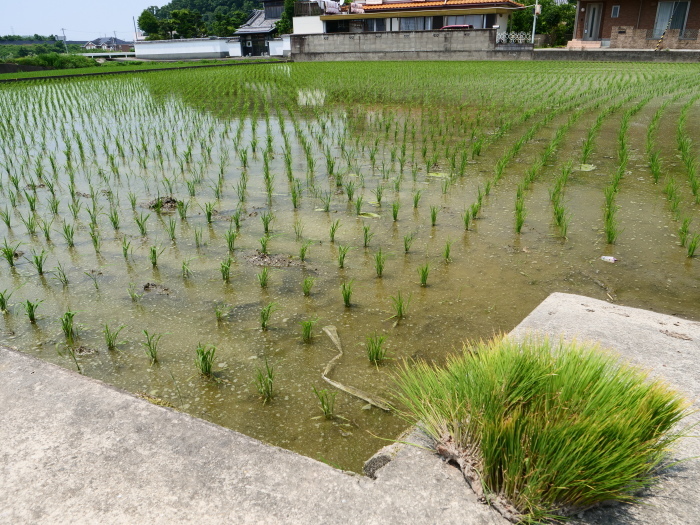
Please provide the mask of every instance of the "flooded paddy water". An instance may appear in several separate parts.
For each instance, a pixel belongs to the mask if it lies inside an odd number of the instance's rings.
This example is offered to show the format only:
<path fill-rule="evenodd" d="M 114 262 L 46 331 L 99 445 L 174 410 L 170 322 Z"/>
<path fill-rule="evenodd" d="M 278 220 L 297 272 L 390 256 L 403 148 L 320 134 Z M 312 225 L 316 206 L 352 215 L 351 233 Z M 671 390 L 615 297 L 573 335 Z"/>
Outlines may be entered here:
<path fill-rule="evenodd" d="M 3 307 L 0 342 L 262 440 L 356 472 L 365 460 L 406 427 L 402 418 L 328 385 L 321 375 L 338 351 L 322 327 L 335 325 L 344 350 L 328 377 L 380 400 L 391 400 L 393 370 L 411 358 L 440 362 L 465 341 L 510 330 L 551 292 L 568 292 L 700 320 L 700 268 L 692 247 L 700 241 L 697 168 L 700 66 L 681 64 L 384 63 L 380 64 L 295 64 L 154 73 L 106 78 L 33 82 L 0 87 L 0 231 L 4 244 L 0 281 Z M 213 376 L 203 375 L 194 363 L 198 345 L 214 345 Z M 267 364 L 274 369 L 273 397 L 264 403 L 255 381 Z M 374 364 L 367 357 L 367 337 L 384 336 L 388 359 Z M 333 418 L 325 418 L 313 388 L 336 393 Z M 113 350 L 105 343 L 105 324 L 112 332 L 123 326 Z M 314 321 L 311 342 L 302 341 L 302 321 Z M 156 362 L 146 352 L 147 337 L 158 340 Z M 261 329 L 261 310 L 272 304 L 266 329 Z M 343 283 L 352 290 L 347 307 L 340 291 Z M 302 293 L 302 282 L 314 278 L 309 295 Z M 348 249 L 341 268 L 338 253 Z M 404 317 L 395 309 L 403 301 Z"/>

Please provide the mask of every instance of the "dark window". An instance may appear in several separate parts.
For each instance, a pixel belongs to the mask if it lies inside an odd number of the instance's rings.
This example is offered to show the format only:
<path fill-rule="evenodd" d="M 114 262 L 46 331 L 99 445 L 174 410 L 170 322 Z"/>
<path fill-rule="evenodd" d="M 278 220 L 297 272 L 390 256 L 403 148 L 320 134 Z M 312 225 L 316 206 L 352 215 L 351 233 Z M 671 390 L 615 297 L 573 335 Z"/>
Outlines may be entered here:
<path fill-rule="evenodd" d="M 495 25 L 497 25 L 497 15 L 495 14 L 486 14 L 485 17 L 485 28 L 491 28 Z"/>
<path fill-rule="evenodd" d="M 326 23 L 326 32 L 330 33 L 349 32 L 349 24 L 347 20 L 327 20 Z"/>
<path fill-rule="evenodd" d="M 441 29 L 443 26 L 443 17 L 441 16 L 434 16 L 433 19 L 432 24 L 432 28 L 435 29 Z"/>

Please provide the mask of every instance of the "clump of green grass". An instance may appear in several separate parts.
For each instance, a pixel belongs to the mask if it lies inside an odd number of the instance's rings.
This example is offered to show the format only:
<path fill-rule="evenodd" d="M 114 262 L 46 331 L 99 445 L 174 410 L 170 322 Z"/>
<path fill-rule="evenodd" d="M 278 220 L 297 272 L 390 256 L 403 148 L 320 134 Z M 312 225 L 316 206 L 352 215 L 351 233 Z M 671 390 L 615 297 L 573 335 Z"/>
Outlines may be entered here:
<path fill-rule="evenodd" d="M 331 225 L 329 230 L 330 242 L 333 243 L 335 242 L 335 235 L 337 231 L 340 226 L 340 219 L 336 219 Z"/>
<path fill-rule="evenodd" d="M 694 257 L 697 248 L 700 241 L 700 234 L 695 234 L 687 240 L 687 257 L 690 258 Z"/>
<path fill-rule="evenodd" d="M 411 300 L 411 295 L 409 294 L 408 298 L 403 297 L 401 291 L 399 291 L 396 296 L 390 296 L 395 314 L 390 318 L 395 318 L 397 322 L 405 317 Z"/>
<path fill-rule="evenodd" d="M 323 411 L 323 416 L 327 419 L 332 419 L 336 416 L 334 410 L 335 398 L 338 392 L 330 392 L 325 389 L 317 390 L 314 386 L 312 390 L 319 402 L 322 413 Z"/>
<path fill-rule="evenodd" d="M 383 345 L 386 339 L 386 336 L 380 336 L 376 334 L 366 337 L 366 350 L 367 356 L 370 362 L 377 365 L 384 361 L 386 358 L 386 349 Z"/>
<path fill-rule="evenodd" d="M 368 247 L 374 234 L 374 233 L 370 231 L 371 226 L 367 225 L 363 225 L 363 238 L 364 248 Z"/>
<path fill-rule="evenodd" d="M 299 257 L 302 262 L 304 262 L 305 261 L 308 249 L 313 243 L 312 241 L 305 241 L 299 248 Z"/>
<path fill-rule="evenodd" d="M 215 345 L 207 344 L 203 345 L 199 342 L 196 351 L 195 365 L 202 375 L 206 377 L 211 377 L 213 374 L 213 362 L 216 350 Z"/>
<path fill-rule="evenodd" d="M 229 255 L 225 260 L 220 263 L 220 271 L 222 276 L 222 280 L 227 284 L 230 280 L 230 275 L 231 267 L 233 260 Z"/>
<path fill-rule="evenodd" d="M 347 246 L 338 245 L 338 255 L 337 257 L 339 268 L 344 268 L 346 256 L 350 248 L 351 247 Z"/>
<path fill-rule="evenodd" d="M 482 487 L 487 494 L 501 494 L 519 512 L 521 520 L 528 523 L 558 517 L 562 508 L 579 509 L 607 500 L 634 502 L 636 493 L 658 479 L 656 473 L 672 444 L 683 435 L 674 428 L 688 412 L 689 404 L 661 380 L 650 381 L 646 373 L 619 362 L 615 356 L 575 343 L 554 343 L 547 340 L 530 340 L 520 343 L 499 337 L 495 340 L 466 346 L 463 353 L 450 359 L 442 369 L 423 362 L 405 366 L 397 376 L 398 397 L 410 419 L 419 424 L 435 439 L 442 454 L 459 461 L 460 453 L 475 470 L 467 473 L 477 491 Z M 475 409 L 480 417 L 472 417 Z"/>
<path fill-rule="evenodd" d="M 258 392 L 263 400 L 263 404 L 266 404 L 272 400 L 275 394 L 274 387 L 274 380 L 275 376 L 274 369 L 265 359 L 265 369 L 257 368 L 255 378 L 255 384 Z"/>
<path fill-rule="evenodd" d="M 431 226 L 435 226 L 439 209 L 439 206 L 432 205 L 430 206 Z"/>
<path fill-rule="evenodd" d="M 30 300 L 26 300 L 23 304 L 23 306 L 30 322 L 31 323 L 36 323 L 36 311 L 38 307 L 43 301 L 43 300 L 32 302 Z"/>
<path fill-rule="evenodd" d="M 267 288 L 267 287 L 269 283 L 269 275 L 270 277 L 269 268 L 267 267 L 263 267 L 260 273 L 256 275 L 261 288 Z"/>

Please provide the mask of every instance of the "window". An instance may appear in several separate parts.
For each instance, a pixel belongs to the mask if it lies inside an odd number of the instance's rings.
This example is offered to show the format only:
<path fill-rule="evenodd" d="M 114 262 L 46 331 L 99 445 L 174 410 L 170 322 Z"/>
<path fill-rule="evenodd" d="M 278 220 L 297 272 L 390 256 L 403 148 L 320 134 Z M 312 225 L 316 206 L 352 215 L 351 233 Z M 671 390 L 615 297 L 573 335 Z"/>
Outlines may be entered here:
<path fill-rule="evenodd" d="M 619 17 L 620 5 L 613 5 L 612 8 L 611 14 L 611 18 L 617 18 Z"/>
<path fill-rule="evenodd" d="M 409 17 L 407 18 L 400 18 L 400 31 L 416 31 L 425 29 L 425 17 Z"/>
<path fill-rule="evenodd" d="M 676 29 L 683 30 L 685 27 L 688 9 L 690 3 L 686 1 L 677 2 L 669 1 L 663 1 L 658 3 L 656 19 L 654 26 L 653 37 L 656 39 L 661 37 L 667 29 Z"/>
<path fill-rule="evenodd" d="M 381 18 L 377 19 L 364 19 L 364 32 L 381 32 L 386 31 L 386 19 Z"/>

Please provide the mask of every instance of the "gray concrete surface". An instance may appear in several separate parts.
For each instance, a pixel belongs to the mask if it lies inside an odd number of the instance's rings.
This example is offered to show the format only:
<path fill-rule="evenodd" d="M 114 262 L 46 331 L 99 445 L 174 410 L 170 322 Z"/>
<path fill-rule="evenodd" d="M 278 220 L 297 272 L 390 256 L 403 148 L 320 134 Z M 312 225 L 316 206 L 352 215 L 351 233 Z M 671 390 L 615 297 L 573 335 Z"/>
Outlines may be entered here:
<path fill-rule="evenodd" d="M 427 450 L 404 446 L 393 461 L 378 472 L 376 481 L 339 471 L 319 462 L 266 444 L 171 409 L 159 407 L 107 385 L 9 349 L 0 350 L 0 524 L 56 523 L 167 524 L 173 523 L 298 524 L 429 524 L 506 525 L 498 514 L 475 501 L 458 470 L 444 463 Z"/>
<path fill-rule="evenodd" d="M 425 448 L 395 445 L 371 469 L 376 480 L 338 471 L 326 465 L 167 408 L 158 407 L 115 388 L 10 349 L 0 348 L 0 523 L 131 523 L 341 524 L 420 524 L 507 525 L 497 513 L 477 502 L 457 469 L 448 465 Z M 700 324 L 645 311 L 621 307 L 579 296 L 553 293 L 512 332 L 518 338 L 531 331 L 597 341 L 666 379 L 697 402 L 700 386 Z M 578 524 L 594 525 L 669 524 L 700 524 L 700 474 L 697 461 L 686 461 L 664 474 L 662 482 L 645 496 L 646 505 L 633 507 L 619 505 L 587 511 Z M 674 456 L 681 459 L 700 455 L 700 444 L 695 437 L 682 440 Z M 416 431 L 405 440 L 426 447 L 430 444 Z"/>
<path fill-rule="evenodd" d="M 571 340 L 599 342 L 602 347 L 615 351 L 623 360 L 647 370 L 654 376 L 663 378 L 693 401 L 694 414 L 689 418 L 688 423 L 700 423 L 700 335 L 700 323 L 644 310 L 619 306 L 602 301 L 576 295 L 553 293 L 510 333 L 514 337 L 523 337 L 527 334 L 537 333 Z M 700 461 L 696 459 L 683 462 L 663 473 L 659 484 L 644 494 L 644 506 L 617 505 L 591 510 L 583 514 L 583 519 L 571 523 L 577 524 L 598 525 L 700 525 Z M 687 437 L 679 442 L 670 462 L 700 457 L 700 437 Z M 700 429 L 696 427 L 691 434 L 698 436 Z"/>

